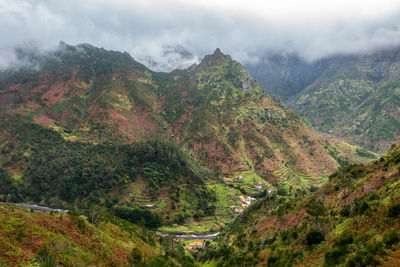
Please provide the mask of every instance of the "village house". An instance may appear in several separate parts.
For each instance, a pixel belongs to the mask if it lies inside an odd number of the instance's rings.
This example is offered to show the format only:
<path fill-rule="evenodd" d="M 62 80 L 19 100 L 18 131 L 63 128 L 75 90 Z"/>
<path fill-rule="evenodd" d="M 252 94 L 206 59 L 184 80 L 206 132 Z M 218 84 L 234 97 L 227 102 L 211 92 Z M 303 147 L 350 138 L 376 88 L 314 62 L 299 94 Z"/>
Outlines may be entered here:
<path fill-rule="evenodd" d="M 259 190 L 263 188 L 263 184 L 262 183 L 258 183 L 254 185 L 255 188 Z"/>
<path fill-rule="evenodd" d="M 197 248 L 203 248 L 204 246 L 204 242 L 202 241 L 195 241 L 197 242 L 192 242 L 185 246 L 188 248 L 186 249 L 193 250 Z"/>

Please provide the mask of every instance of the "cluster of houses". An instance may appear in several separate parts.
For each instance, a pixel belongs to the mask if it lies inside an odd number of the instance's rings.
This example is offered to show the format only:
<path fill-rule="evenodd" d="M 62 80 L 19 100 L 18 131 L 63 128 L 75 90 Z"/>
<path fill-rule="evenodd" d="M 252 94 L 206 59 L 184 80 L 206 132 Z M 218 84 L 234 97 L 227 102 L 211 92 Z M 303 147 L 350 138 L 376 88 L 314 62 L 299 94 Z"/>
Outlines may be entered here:
<path fill-rule="evenodd" d="M 230 206 L 231 209 L 234 213 L 239 214 L 243 211 L 243 209 L 250 205 L 250 204 L 257 199 L 254 198 L 249 196 L 245 197 L 241 195 L 240 197 L 239 195 L 239 200 L 241 200 L 236 203 L 237 206 Z"/>

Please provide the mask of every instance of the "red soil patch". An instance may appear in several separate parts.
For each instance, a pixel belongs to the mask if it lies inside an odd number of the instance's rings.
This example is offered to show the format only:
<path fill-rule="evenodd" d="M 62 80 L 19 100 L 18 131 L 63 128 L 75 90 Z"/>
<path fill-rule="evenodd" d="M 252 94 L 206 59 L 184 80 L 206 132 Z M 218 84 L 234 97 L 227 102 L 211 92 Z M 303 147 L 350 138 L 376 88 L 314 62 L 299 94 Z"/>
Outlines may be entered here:
<path fill-rule="evenodd" d="M 183 91 L 181 94 L 181 97 L 182 99 L 187 97 L 188 96 L 188 92 L 187 91 Z"/>
<path fill-rule="evenodd" d="M 41 106 L 35 102 L 28 102 L 24 105 L 31 107 L 34 111 L 35 110 Z"/>
<path fill-rule="evenodd" d="M 34 121 L 37 123 L 44 125 L 48 127 L 50 127 L 54 126 L 53 120 L 48 117 L 45 115 L 40 115 L 42 116 L 34 117 Z"/>
<path fill-rule="evenodd" d="M 126 120 L 129 120 L 122 114 L 115 110 L 110 110 L 109 113 L 110 117 L 116 120 L 128 121 Z"/>
<path fill-rule="evenodd" d="M 48 106 L 51 106 L 58 102 L 62 100 L 64 96 L 64 94 L 68 92 L 70 84 L 67 83 L 67 84 L 60 82 L 53 84 L 49 90 L 43 94 L 42 99 L 44 103 Z"/>

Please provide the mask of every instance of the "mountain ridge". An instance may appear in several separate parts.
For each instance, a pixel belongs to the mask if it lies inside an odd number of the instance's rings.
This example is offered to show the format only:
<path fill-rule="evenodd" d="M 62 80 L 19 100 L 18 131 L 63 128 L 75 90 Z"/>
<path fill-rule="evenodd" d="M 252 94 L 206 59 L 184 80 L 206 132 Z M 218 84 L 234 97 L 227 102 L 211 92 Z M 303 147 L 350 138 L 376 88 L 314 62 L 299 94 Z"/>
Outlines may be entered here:
<path fill-rule="evenodd" d="M 396 47 L 372 51 L 367 53 L 336 55 L 321 59 L 314 62 L 308 62 L 293 54 L 273 55 L 267 56 L 267 60 L 257 65 L 248 65 L 249 70 L 260 83 L 262 88 L 267 92 L 275 94 L 282 98 L 287 105 L 291 107 L 297 112 L 308 119 L 318 131 L 331 134 L 350 143 L 359 145 L 377 152 L 381 152 L 387 149 L 393 142 L 397 142 L 399 138 L 396 134 L 400 128 L 398 112 L 399 100 L 397 91 L 399 78 L 398 74 L 399 54 L 400 48 Z"/>

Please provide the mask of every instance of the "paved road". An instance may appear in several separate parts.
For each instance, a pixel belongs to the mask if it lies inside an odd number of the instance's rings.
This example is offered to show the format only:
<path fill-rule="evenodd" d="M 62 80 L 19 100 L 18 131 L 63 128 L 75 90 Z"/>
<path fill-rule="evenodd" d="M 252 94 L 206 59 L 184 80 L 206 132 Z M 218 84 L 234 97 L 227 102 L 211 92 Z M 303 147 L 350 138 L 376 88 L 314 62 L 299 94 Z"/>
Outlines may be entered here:
<path fill-rule="evenodd" d="M 68 210 L 58 209 L 49 208 L 49 207 L 40 206 L 32 204 L 13 203 L 12 203 L 9 203 L 20 207 L 29 209 L 36 210 L 44 212 L 51 212 L 51 211 L 59 213 L 64 213 L 68 212 Z"/>
<path fill-rule="evenodd" d="M 173 236 L 179 239 L 186 240 L 212 240 L 216 238 L 219 234 L 219 232 L 215 233 L 206 235 L 196 235 L 192 234 L 190 235 L 172 235 Z M 157 232 L 158 235 L 163 236 L 167 236 L 172 234 Z"/>

